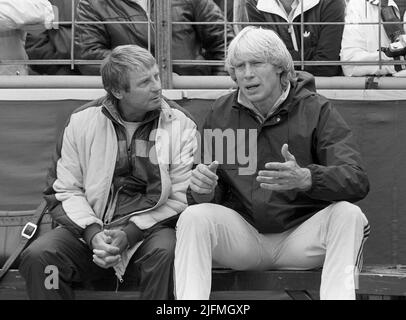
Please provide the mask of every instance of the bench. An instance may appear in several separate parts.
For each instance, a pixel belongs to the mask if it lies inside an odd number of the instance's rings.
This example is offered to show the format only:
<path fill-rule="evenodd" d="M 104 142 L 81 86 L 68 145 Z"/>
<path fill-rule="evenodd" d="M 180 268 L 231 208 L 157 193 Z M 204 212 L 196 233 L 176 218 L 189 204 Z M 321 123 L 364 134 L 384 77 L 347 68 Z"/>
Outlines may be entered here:
<path fill-rule="evenodd" d="M 238 271 L 218 268 L 213 270 L 212 277 L 212 290 L 211 299 L 218 300 L 259 299 L 263 300 L 274 299 L 295 299 L 306 300 L 319 299 L 319 291 L 321 275 L 321 270 L 299 271 L 274 270 L 264 271 Z M 388 265 L 365 266 L 359 277 L 357 293 L 357 299 L 406 299 L 406 266 L 398 265 L 394 266 Z M 75 288 L 77 299 L 93 299 L 97 300 L 110 299 L 124 300 L 129 299 L 139 299 L 140 295 L 135 279 L 126 279 L 124 283 L 119 286 L 120 290 L 116 291 L 116 279 L 112 278 L 84 284 Z M 20 235 L 23 223 L 18 218 L 30 217 L 31 222 L 37 223 L 39 216 L 47 211 L 47 203 L 43 200 L 36 210 L 16 212 L 2 212 L 4 227 L 9 228 L 9 242 L 12 236 L 22 239 Z M 24 280 L 16 269 L 11 269 L 0 282 L 0 299 L 27 299 Z M 49 215 L 45 214 L 39 230 L 45 231 L 51 228 L 51 221 Z M 16 268 L 18 264 L 18 259 L 11 266 Z M 14 218 L 6 220 L 10 217 Z"/>
<path fill-rule="evenodd" d="M 235 271 L 227 269 L 213 269 L 211 300 L 231 300 L 270 299 L 272 294 L 273 299 L 290 299 L 308 300 L 319 299 L 318 294 L 320 283 L 321 270 L 309 271 L 281 271 L 277 270 L 263 271 Z M 376 265 L 378 266 L 365 266 L 359 277 L 359 287 L 357 291 L 357 299 L 363 300 L 372 299 L 395 300 L 399 299 L 406 300 L 406 266 Z M 84 287 L 76 288 L 76 299 L 81 300 L 134 300 L 139 299 L 140 293 L 131 281 L 125 281 L 125 285 L 117 293 L 112 286 L 106 283 L 98 282 L 92 284 L 93 288 L 89 289 L 89 284 Z M 0 300 L 12 300 L 27 299 L 24 280 L 17 270 L 11 270 L 0 283 Z M 288 296 L 281 294 L 276 294 L 276 292 L 285 292 Z"/>

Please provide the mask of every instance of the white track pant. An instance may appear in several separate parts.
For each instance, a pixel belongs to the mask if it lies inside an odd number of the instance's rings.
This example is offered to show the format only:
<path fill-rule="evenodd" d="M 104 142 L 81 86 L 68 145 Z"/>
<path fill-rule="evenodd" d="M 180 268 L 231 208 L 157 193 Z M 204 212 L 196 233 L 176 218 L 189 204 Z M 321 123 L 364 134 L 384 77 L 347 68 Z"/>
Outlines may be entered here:
<path fill-rule="evenodd" d="M 231 209 L 218 205 L 208 203 L 190 206 L 181 214 L 177 226 L 177 242 L 175 254 L 175 278 L 176 298 L 180 300 L 187 299 L 208 299 L 211 291 L 211 279 L 212 263 L 237 270 L 256 270 L 279 269 L 302 270 L 311 269 L 323 266 L 320 293 L 320 299 L 355 299 L 356 273 L 362 262 L 362 251 L 363 245 L 369 233 L 369 227 L 367 219 L 358 207 L 347 202 L 337 202 L 322 210 L 300 225 L 282 233 L 276 234 L 261 234 L 237 213 Z"/>

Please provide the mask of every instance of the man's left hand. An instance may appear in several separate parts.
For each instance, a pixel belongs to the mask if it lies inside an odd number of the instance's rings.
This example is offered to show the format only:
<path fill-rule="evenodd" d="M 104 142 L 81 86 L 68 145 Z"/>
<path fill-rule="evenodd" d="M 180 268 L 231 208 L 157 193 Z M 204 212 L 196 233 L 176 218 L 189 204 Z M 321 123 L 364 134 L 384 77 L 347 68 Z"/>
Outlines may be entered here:
<path fill-rule="evenodd" d="M 112 240 L 111 245 L 119 248 L 119 253 L 122 253 L 128 246 L 128 240 L 127 236 L 125 232 L 121 230 L 104 230 L 104 232 L 106 236 L 111 238 Z"/>
<path fill-rule="evenodd" d="M 265 164 L 265 170 L 259 171 L 257 178 L 261 188 L 276 191 L 281 191 L 297 189 L 304 191 L 310 190 L 312 183 L 310 170 L 306 168 L 302 168 L 298 165 L 294 156 L 289 152 L 287 144 L 283 144 L 281 152 L 285 160 L 285 163 L 275 162 L 270 162 Z"/>

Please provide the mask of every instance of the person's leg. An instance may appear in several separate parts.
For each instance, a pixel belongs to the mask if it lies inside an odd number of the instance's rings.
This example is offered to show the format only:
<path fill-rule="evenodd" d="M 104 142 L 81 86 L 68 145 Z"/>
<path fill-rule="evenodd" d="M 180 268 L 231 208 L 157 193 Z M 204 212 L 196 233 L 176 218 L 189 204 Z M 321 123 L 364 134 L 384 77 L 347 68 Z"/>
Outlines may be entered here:
<path fill-rule="evenodd" d="M 219 205 L 211 204 L 201 204 L 188 207 L 181 215 L 178 221 L 176 234 L 177 240 L 175 254 L 175 278 L 176 298 L 180 300 L 193 299 L 209 299 L 211 288 L 212 261 L 222 266 L 238 270 L 257 269 L 261 265 L 262 253 L 259 243 L 259 233 L 235 211 Z"/>
<path fill-rule="evenodd" d="M 363 245 L 369 233 L 369 227 L 368 222 L 359 207 L 347 202 L 339 202 L 331 205 L 313 216 L 291 232 L 280 242 L 276 255 L 276 261 L 270 261 L 269 266 L 281 269 L 310 269 L 323 266 L 320 294 L 320 299 L 355 299 L 356 276 L 354 274 L 362 260 L 362 251 Z M 275 243 L 272 235 L 265 235 L 268 241 Z"/>
<path fill-rule="evenodd" d="M 92 262 L 92 251 L 83 243 L 74 237 L 70 231 L 64 228 L 56 228 L 40 237 L 30 244 L 22 253 L 19 270 L 26 282 L 27 293 L 30 299 L 74 299 L 74 293 L 71 287 L 71 283 L 94 279 L 109 271 L 100 268 Z M 53 266 L 57 268 L 57 283 L 51 283 L 59 288 L 46 288 L 47 278 L 50 274 L 45 273 L 47 266 Z"/>
<path fill-rule="evenodd" d="M 145 300 L 162 300 L 173 299 L 173 266 L 175 245 L 176 237 L 174 228 L 162 228 L 155 231 L 148 236 L 134 254 L 126 271 L 126 276 L 136 277 L 138 280 L 141 291 L 142 291 L 140 299 Z"/>

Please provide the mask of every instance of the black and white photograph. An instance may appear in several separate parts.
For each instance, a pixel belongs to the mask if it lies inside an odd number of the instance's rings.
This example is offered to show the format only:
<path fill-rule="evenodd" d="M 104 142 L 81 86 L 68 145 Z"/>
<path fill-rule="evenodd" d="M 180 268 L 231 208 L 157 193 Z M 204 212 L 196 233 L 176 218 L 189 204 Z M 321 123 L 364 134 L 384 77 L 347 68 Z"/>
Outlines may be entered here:
<path fill-rule="evenodd" d="M 406 0 L 0 0 L 0 302 L 36 300 L 125 301 L 134 305 L 143 319 L 255 319 L 277 301 L 319 300 L 406 300 L 406 67 Z"/>

